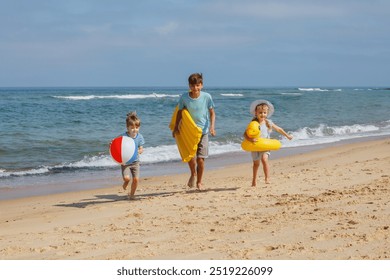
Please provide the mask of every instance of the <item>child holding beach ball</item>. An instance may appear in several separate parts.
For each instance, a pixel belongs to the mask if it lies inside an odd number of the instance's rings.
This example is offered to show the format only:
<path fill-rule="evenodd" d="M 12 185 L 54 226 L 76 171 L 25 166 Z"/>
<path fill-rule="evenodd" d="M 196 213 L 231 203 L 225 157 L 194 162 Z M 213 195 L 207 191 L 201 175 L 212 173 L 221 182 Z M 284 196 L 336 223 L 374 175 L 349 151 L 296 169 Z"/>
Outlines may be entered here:
<path fill-rule="evenodd" d="M 270 138 L 270 135 L 273 129 L 287 138 L 287 139 L 291 140 L 293 136 L 285 132 L 282 128 L 278 126 L 269 119 L 274 112 L 274 107 L 269 101 L 263 100 L 255 100 L 250 106 L 250 112 L 254 117 L 251 122 L 244 134 L 244 138 L 251 142 L 259 141 L 259 137 L 264 138 Z M 251 154 L 253 162 L 253 168 L 252 187 L 256 187 L 257 183 L 257 176 L 261 160 L 265 177 L 265 183 L 268 184 L 270 183 L 269 169 L 269 165 L 268 161 L 270 153 L 270 151 L 252 151 Z M 257 124 L 257 126 L 253 124 Z"/>
<path fill-rule="evenodd" d="M 141 133 L 139 133 L 141 121 L 135 112 L 131 112 L 127 114 L 126 121 L 126 125 L 127 131 L 125 132 L 111 142 L 110 147 L 110 151 L 111 155 L 115 161 L 121 165 L 121 167 L 123 182 L 122 188 L 126 191 L 131 179 L 130 176 L 131 174 L 132 178 L 131 188 L 128 194 L 128 198 L 131 200 L 135 200 L 135 193 L 138 186 L 139 179 L 140 173 L 140 165 L 139 154 L 142 154 L 143 150 L 143 146 L 145 143 L 144 138 Z M 120 151 L 113 154 L 114 146 L 119 144 L 115 143 L 116 139 L 120 140 L 119 147 L 117 147 Z M 128 145 L 130 141 L 131 145 Z M 124 139 L 120 139 L 121 138 L 126 138 Z"/>

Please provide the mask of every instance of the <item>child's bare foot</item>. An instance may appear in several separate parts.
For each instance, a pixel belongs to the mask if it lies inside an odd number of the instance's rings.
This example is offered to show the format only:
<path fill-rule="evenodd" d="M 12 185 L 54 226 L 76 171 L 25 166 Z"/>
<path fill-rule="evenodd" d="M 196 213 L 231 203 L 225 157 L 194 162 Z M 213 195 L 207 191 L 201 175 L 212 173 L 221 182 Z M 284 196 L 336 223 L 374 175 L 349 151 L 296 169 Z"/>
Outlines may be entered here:
<path fill-rule="evenodd" d="M 271 182 L 269 180 L 265 180 L 265 184 L 271 184 Z"/>
<path fill-rule="evenodd" d="M 257 186 L 257 182 L 256 181 L 252 181 L 252 187 L 256 187 Z"/>
<path fill-rule="evenodd" d="M 198 191 L 203 191 L 203 187 L 202 183 L 197 183 L 196 186 Z"/>
<path fill-rule="evenodd" d="M 188 187 L 191 188 L 195 187 L 196 180 L 195 176 L 191 176 L 189 179 L 188 183 L 187 184 Z"/>
<path fill-rule="evenodd" d="M 123 190 L 126 190 L 129 182 L 125 181 L 122 186 Z"/>
<path fill-rule="evenodd" d="M 136 199 L 135 195 L 128 194 L 128 199 L 131 200 L 137 200 L 137 197 Z"/>

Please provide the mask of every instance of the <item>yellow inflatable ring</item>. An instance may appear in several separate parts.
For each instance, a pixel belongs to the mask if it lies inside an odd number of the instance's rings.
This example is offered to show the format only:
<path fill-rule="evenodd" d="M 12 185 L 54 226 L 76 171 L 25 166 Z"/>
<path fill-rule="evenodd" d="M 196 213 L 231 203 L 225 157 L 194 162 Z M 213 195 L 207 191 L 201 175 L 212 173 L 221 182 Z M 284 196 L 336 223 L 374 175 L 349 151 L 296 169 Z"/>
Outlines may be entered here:
<path fill-rule="evenodd" d="M 259 123 L 256 121 L 251 121 L 247 127 L 246 132 L 247 136 L 251 138 L 256 138 L 257 140 L 256 142 L 252 142 L 244 138 L 244 139 L 241 144 L 242 149 L 246 151 L 253 152 L 257 151 L 260 152 L 265 151 L 276 150 L 280 149 L 282 143 L 278 140 L 274 139 L 260 138 L 261 133 L 259 127 Z"/>
<path fill-rule="evenodd" d="M 259 138 L 258 138 L 256 142 L 252 142 L 247 140 L 248 139 L 244 139 L 241 144 L 242 149 L 249 152 L 253 152 L 257 151 L 260 152 L 265 151 L 276 150 L 280 149 L 281 145 L 281 142 L 275 139 Z"/>
<path fill-rule="evenodd" d="M 248 137 L 253 138 L 259 138 L 261 134 L 259 127 L 259 122 L 255 121 L 251 121 L 247 127 L 246 129 L 246 133 Z"/>

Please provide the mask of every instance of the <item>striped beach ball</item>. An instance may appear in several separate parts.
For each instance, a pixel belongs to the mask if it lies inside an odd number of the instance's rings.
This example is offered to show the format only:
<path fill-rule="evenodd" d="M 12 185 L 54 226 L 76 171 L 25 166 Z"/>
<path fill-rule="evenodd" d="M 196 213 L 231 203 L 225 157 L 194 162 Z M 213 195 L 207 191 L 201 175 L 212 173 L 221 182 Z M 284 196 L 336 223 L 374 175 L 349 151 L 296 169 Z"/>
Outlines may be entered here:
<path fill-rule="evenodd" d="M 132 163 L 137 158 L 138 150 L 136 147 L 134 139 L 130 137 L 124 136 L 120 136 L 112 140 L 109 150 L 110 150 L 110 154 L 114 161 L 118 163 L 119 164 L 123 165 Z"/>

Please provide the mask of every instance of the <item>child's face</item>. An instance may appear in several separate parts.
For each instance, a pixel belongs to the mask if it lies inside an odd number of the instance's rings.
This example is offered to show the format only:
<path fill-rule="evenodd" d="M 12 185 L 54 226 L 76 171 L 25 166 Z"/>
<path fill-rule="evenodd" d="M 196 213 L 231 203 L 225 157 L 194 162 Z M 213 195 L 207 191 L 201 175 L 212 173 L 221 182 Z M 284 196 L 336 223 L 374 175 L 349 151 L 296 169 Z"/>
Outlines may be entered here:
<path fill-rule="evenodd" d="M 134 138 L 138 133 L 140 128 L 141 127 L 134 124 L 132 125 L 131 125 L 127 127 L 127 131 L 130 136 Z"/>
<path fill-rule="evenodd" d="M 269 110 L 268 106 L 264 105 L 258 105 L 256 108 L 256 115 L 259 120 L 263 120 L 266 119 L 266 118 L 268 114 L 268 110 Z"/>
<path fill-rule="evenodd" d="M 199 94 L 203 87 L 203 84 L 201 83 L 197 83 L 199 84 L 189 84 L 190 91 L 194 94 Z"/>

